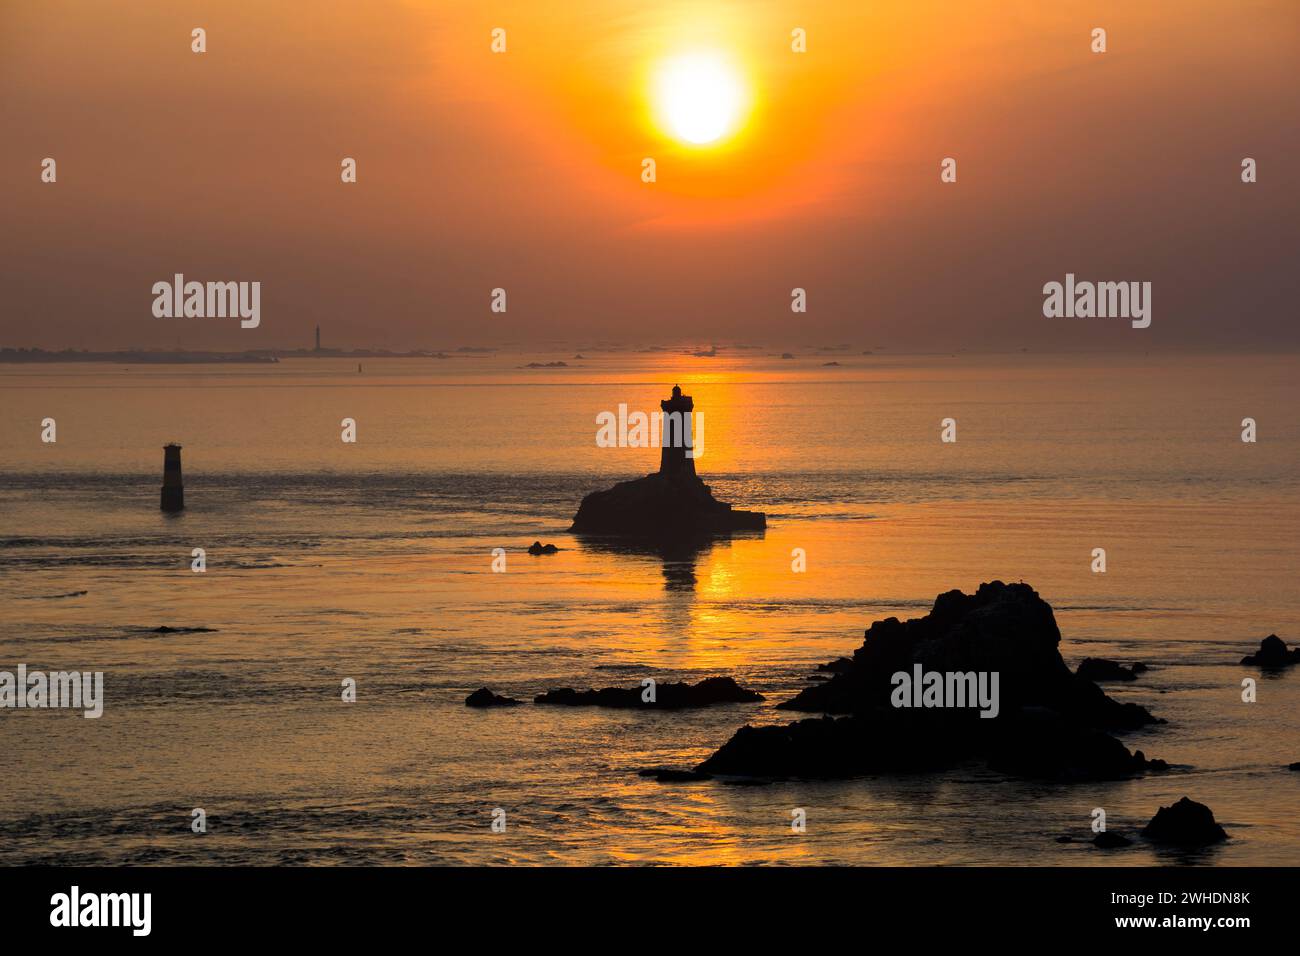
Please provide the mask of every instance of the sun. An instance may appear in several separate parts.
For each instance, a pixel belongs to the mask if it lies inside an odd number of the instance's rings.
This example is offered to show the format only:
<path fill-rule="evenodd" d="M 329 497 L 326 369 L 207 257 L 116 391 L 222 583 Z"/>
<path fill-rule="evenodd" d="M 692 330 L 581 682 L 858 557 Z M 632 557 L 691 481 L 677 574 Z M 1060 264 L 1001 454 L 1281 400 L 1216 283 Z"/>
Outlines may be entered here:
<path fill-rule="evenodd" d="M 693 145 L 707 145 L 718 141 L 736 130 L 746 109 L 747 94 L 739 72 L 722 54 L 710 52 L 692 52 L 671 57 L 660 64 L 654 75 L 653 100 L 657 121 L 673 137 Z"/>

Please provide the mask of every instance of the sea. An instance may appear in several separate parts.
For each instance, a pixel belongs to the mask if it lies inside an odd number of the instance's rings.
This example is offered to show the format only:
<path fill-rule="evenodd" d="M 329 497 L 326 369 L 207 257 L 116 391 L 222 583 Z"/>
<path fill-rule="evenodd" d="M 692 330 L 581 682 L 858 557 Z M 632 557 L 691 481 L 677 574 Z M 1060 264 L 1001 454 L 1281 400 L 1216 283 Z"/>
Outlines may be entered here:
<path fill-rule="evenodd" d="M 1300 643 L 1300 360 L 1288 354 L 895 354 L 831 348 L 679 350 L 558 347 L 448 353 L 448 357 L 298 357 L 264 365 L 0 364 L 0 670 L 103 672 L 103 717 L 65 709 L 0 709 L 0 864 L 387 865 L 1300 865 L 1300 705 L 1300 668 L 1272 674 L 1238 663 L 1269 633 Z M 817 665 L 853 652 L 873 620 L 924 616 L 939 593 L 995 580 L 1029 582 L 1054 609 L 1068 664 L 1093 655 L 1149 665 L 1138 681 L 1105 686 L 1114 698 L 1141 703 L 1166 722 L 1122 736 L 1126 745 L 1170 762 L 1171 771 L 1118 782 L 1062 784 L 1009 778 L 975 764 L 941 772 L 835 781 L 656 783 L 638 770 L 699 763 L 741 727 L 798 719 L 774 706 L 807 685 Z M 768 527 L 673 555 L 574 539 L 566 530 L 584 494 L 657 469 L 658 449 L 599 445 L 600 413 L 657 409 L 674 384 L 691 396 L 706 425 L 697 470 L 721 500 L 768 514 Z M 631 686 L 720 675 L 762 692 L 765 701 L 674 713 L 538 706 L 532 696 L 559 687 Z M 1090 845 L 1098 807 L 1111 830 L 1134 836 L 1159 808 L 1185 796 L 1209 805 L 1231 839 L 1204 851 Z M 181 443 L 186 510 L 160 513 L 163 444 Z M 481 686 L 528 703 L 474 711 L 463 700 Z M 557 554 L 529 556 L 532 541 L 556 544 Z"/>

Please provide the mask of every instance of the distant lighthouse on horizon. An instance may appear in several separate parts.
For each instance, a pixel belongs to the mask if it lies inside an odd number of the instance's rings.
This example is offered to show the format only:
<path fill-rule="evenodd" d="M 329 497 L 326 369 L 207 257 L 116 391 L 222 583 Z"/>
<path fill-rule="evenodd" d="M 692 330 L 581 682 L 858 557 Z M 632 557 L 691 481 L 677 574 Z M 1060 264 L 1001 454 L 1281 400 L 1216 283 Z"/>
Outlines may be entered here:
<path fill-rule="evenodd" d="M 318 324 L 315 328 L 315 351 L 319 352 L 321 350 L 320 327 Z"/>

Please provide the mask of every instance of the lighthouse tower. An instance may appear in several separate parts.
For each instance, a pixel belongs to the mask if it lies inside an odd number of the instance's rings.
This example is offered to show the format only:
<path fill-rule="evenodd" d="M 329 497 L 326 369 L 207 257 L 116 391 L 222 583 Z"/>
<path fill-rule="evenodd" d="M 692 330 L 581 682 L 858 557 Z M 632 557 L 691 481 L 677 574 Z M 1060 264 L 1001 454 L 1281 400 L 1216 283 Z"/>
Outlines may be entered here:
<path fill-rule="evenodd" d="M 164 472 L 160 507 L 162 511 L 174 513 L 184 509 L 184 500 L 181 464 L 181 446 L 174 443 L 164 446 Z"/>
<path fill-rule="evenodd" d="M 669 477 L 696 477 L 694 459 L 685 454 L 692 445 L 692 430 L 693 401 L 690 396 L 683 395 L 679 386 L 674 384 L 671 398 L 660 402 L 664 415 L 661 433 L 661 462 L 659 474 Z"/>

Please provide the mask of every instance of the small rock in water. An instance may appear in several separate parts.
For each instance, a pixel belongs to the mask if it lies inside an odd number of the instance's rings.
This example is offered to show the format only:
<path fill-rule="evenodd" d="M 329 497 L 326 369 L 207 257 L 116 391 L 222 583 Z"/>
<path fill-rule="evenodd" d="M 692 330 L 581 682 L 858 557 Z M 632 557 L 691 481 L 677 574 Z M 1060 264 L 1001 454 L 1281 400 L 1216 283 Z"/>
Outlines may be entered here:
<path fill-rule="evenodd" d="M 1097 848 L 1107 849 L 1125 847 L 1131 845 L 1133 841 L 1122 834 L 1107 831 L 1096 834 L 1092 842 Z"/>
<path fill-rule="evenodd" d="M 1252 665 L 1270 668 L 1288 666 L 1300 662 L 1300 648 L 1288 650 L 1286 643 L 1275 635 L 1270 635 L 1261 641 L 1260 649 L 1254 654 L 1245 657 L 1240 661 L 1244 665 Z"/>
<path fill-rule="evenodd" d="M 709 774 L 690 769 L 661 767 L 657 768 L 650 768 L 639 771 L 639 776 L 646 777 L 652 777 L 658 782 L 694 782 L 707 781 L 713 779 Z"/>
<path fill-rule="evenodd" d="M 1103 681 L 1131 681 L 1136 679 L 1137 672 L 1135 664 L 1134 669 L 1130 669 L 1112 660 L 1100 658 L 1086 658 L 1077 666 L 1076 673 L 1079 677 L 1096 682 Z"/>
<path fill-rule="evenodd" d="M 512 706 L 522 704 L 519 700 L 495 694 L 485 687 L 470 694 L 465 700 L 465 705 L 469 707 L 482 708 L 497 706 Z"/>
<path fill-rule="evenodd" d="M 742 687 L 729 677 L 711 677 L 692 685 L 684 683 L 666 683 L 655 686 L 653 701 L 645 700 L 646 687 L 623 688 L 613 687 L 594 690 L 577 691 L 571 688 L 561 688 L 534 697 L 534 703 L 573 706 L 595 706 L 617 708 L 679 709 L 708 707 L 714 704 L 759 702 L 764 699 L 762 695 Z"/>
<path fill-rule="evenodd" d="M 555 545 L 551 544 L 542 545 L 540 541 L 535 541 L 528 549 L 528 553 L 532 555 L 555 554 L 559 549 Z"/>
<path fill-rule="evenodd" d="M 1215 820 L 1211 809 L 1184 796 L 1176 803 L 1168 807 L 1159 808 L 1156 814 L 1143 830 L 1142 835 L 1155 842 L 1191 846 L 1207 845 L 1227 839 L 1227 834 Z"/>

